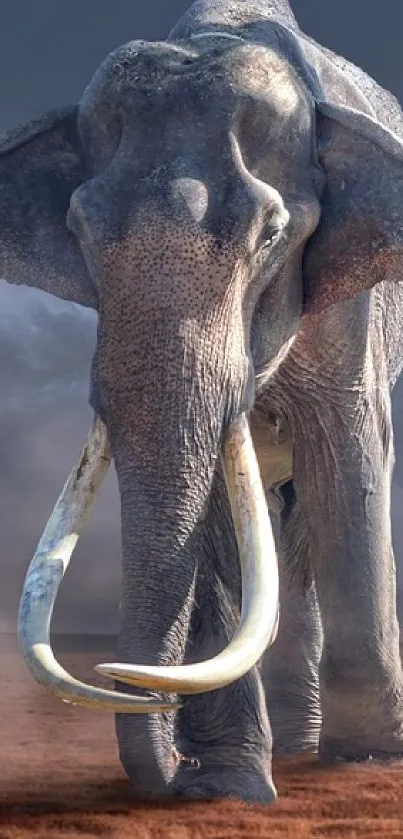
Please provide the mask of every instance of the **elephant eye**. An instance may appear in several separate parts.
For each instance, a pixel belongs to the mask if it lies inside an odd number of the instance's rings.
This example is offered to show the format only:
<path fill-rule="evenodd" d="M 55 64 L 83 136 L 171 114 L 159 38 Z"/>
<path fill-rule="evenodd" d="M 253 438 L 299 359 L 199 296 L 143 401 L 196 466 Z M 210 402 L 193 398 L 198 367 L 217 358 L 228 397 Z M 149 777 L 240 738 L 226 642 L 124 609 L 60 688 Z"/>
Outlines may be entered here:
<path fill-rule="evenodd" d="M 268 227 L 264 228 L 259 238 L 259 243 L 258 248 L 259 252 L 265 251 L 271 248 L 278 242 L 281 237 L 283 232 L 283 228 L 278 228 Z"/>

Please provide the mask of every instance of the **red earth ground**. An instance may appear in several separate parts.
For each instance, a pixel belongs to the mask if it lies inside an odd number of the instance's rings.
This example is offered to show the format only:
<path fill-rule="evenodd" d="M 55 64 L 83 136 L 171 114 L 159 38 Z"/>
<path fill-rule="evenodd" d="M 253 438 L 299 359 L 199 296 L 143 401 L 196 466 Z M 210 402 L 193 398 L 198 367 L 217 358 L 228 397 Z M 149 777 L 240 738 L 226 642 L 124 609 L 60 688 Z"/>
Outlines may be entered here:
<path fill-rule="evenodd" d="M 118 763 L 111 715 L 64 705 L 34 682 L 17 653 L 15 641 L 0 639 L 1 690 L 0 695 L 0 839 L 173 839 L 302 839 L 307 837 L 381 839 L 403 839 L 403 764 L 380 766 L 374 765 L 322 768 L 314 756 L 277 761 L 273 771 L 280 799 L 273 807 L 250 806 L 233 801 L 151 804 L 134 800 L 128 783 Z M 76 675 L 104 685 L 92 670 L 93 663 L 112 660 L 113 653 L 93 644 L 86 652 L 60 652 L 59 659 Z"/>

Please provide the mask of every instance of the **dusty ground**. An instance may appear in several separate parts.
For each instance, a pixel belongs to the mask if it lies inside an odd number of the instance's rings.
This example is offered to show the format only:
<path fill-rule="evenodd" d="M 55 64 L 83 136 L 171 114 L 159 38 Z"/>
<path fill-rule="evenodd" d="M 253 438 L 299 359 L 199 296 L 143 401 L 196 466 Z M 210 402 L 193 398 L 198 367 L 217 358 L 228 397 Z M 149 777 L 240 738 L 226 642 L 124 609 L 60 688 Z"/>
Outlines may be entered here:
<path fill-rule="evenodd" d="M 134 801 L 117 759 L 111 717 L 84 709 L 72 708 L 51 697 L 33 681 L 16 653 L 15 643 L 0 638 L 1 695 L 0 700 L 0 839 L 115 839 L 270 839 L 299 839 L 303 837 L 403 839 L 403 764 L 386 768 L 373 765 L 323 770 L 313 758 L 277 762 L 275 768 L 275 779 L 279 793 L 279 802 L 271 807 L 249 806 L 231 802 L 150 805 Z M 93 679 L 92 664 L 113 659 L 113 653 L 95 648 L 93 641 L 87 653 L 61 652 L 60 659 L 79 676 Z"/>

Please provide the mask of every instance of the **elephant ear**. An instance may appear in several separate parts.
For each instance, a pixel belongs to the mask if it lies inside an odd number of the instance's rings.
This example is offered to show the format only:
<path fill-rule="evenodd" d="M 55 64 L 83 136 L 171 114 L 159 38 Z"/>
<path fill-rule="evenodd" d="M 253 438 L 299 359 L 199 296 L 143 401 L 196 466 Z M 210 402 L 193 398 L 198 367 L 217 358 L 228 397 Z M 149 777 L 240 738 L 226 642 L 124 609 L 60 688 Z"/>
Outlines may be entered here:
<path fill-rule="evenodd" d="M 62 298 L 96 308 L 97 296 L 75 237 L 66 227 L 66 216 L 72 193 L 83 180 L 83 165 L 79 149 L 76 107 L 53 111 L 9 133 L 0 140 L 0 277 L 12 283 L 34 286 Z"/>
<path fill-rule="evenodd" d="M 304 256 L 304 291 L 306 312 L 319 311 L 335 303 L 352 298 L 382 281 L 403 281 L 403 143 L 396 134 L 384 128 L 372 118 L 351 109 L 319 103 L 317 107 L 317 138 L 319 162 L 325 174 L 325 182 L 321 200 L 321 216 L 318 227 L 308 242 Z"/>

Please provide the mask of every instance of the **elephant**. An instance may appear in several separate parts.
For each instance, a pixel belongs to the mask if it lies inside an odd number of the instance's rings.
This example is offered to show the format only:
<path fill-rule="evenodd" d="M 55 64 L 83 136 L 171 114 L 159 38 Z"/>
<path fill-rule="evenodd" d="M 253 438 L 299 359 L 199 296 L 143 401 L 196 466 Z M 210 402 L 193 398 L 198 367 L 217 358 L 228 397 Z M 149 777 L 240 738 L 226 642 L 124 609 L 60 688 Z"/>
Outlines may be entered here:
<path fill-rule="evenodd" d="M 114 711 L 120 759 L 136 793 L 142 796 L 233 797 L 252 802 L 273 802 L 272 752 L 317 751 L 325 761 L 393 757 L 403 752 L 402 680 L 390 522 L 390 490 L 394 453 L 389 393 L 402 368 L 403 116 L 397 101 L 362 71 L 302 33 L 287 0 L 196 0 L 163 42 L 132 41 L 112 52 L 96 71 L 77 106 L 50 112 L 4 136 L 0 146 L 0 269 L 6 281 L 33 286 L 98 311 L 97 344 L 90 375 L 90 403 L 95 419 L 81 457 L 69 476 L 29 568 L 20 603 L 18 629 L 21 651 L 36 678 L 66 701 Z M 62 669 L 52 653 L 48 631 L 56 594 L 100 484 L 112 458 L 120 493 L 123 572 L 117 663 L 99 664 L 98 671 L 114 682 L 112 690 L 83 684 Z M 268 510 L 281 531 L 276 542 Z"/>

